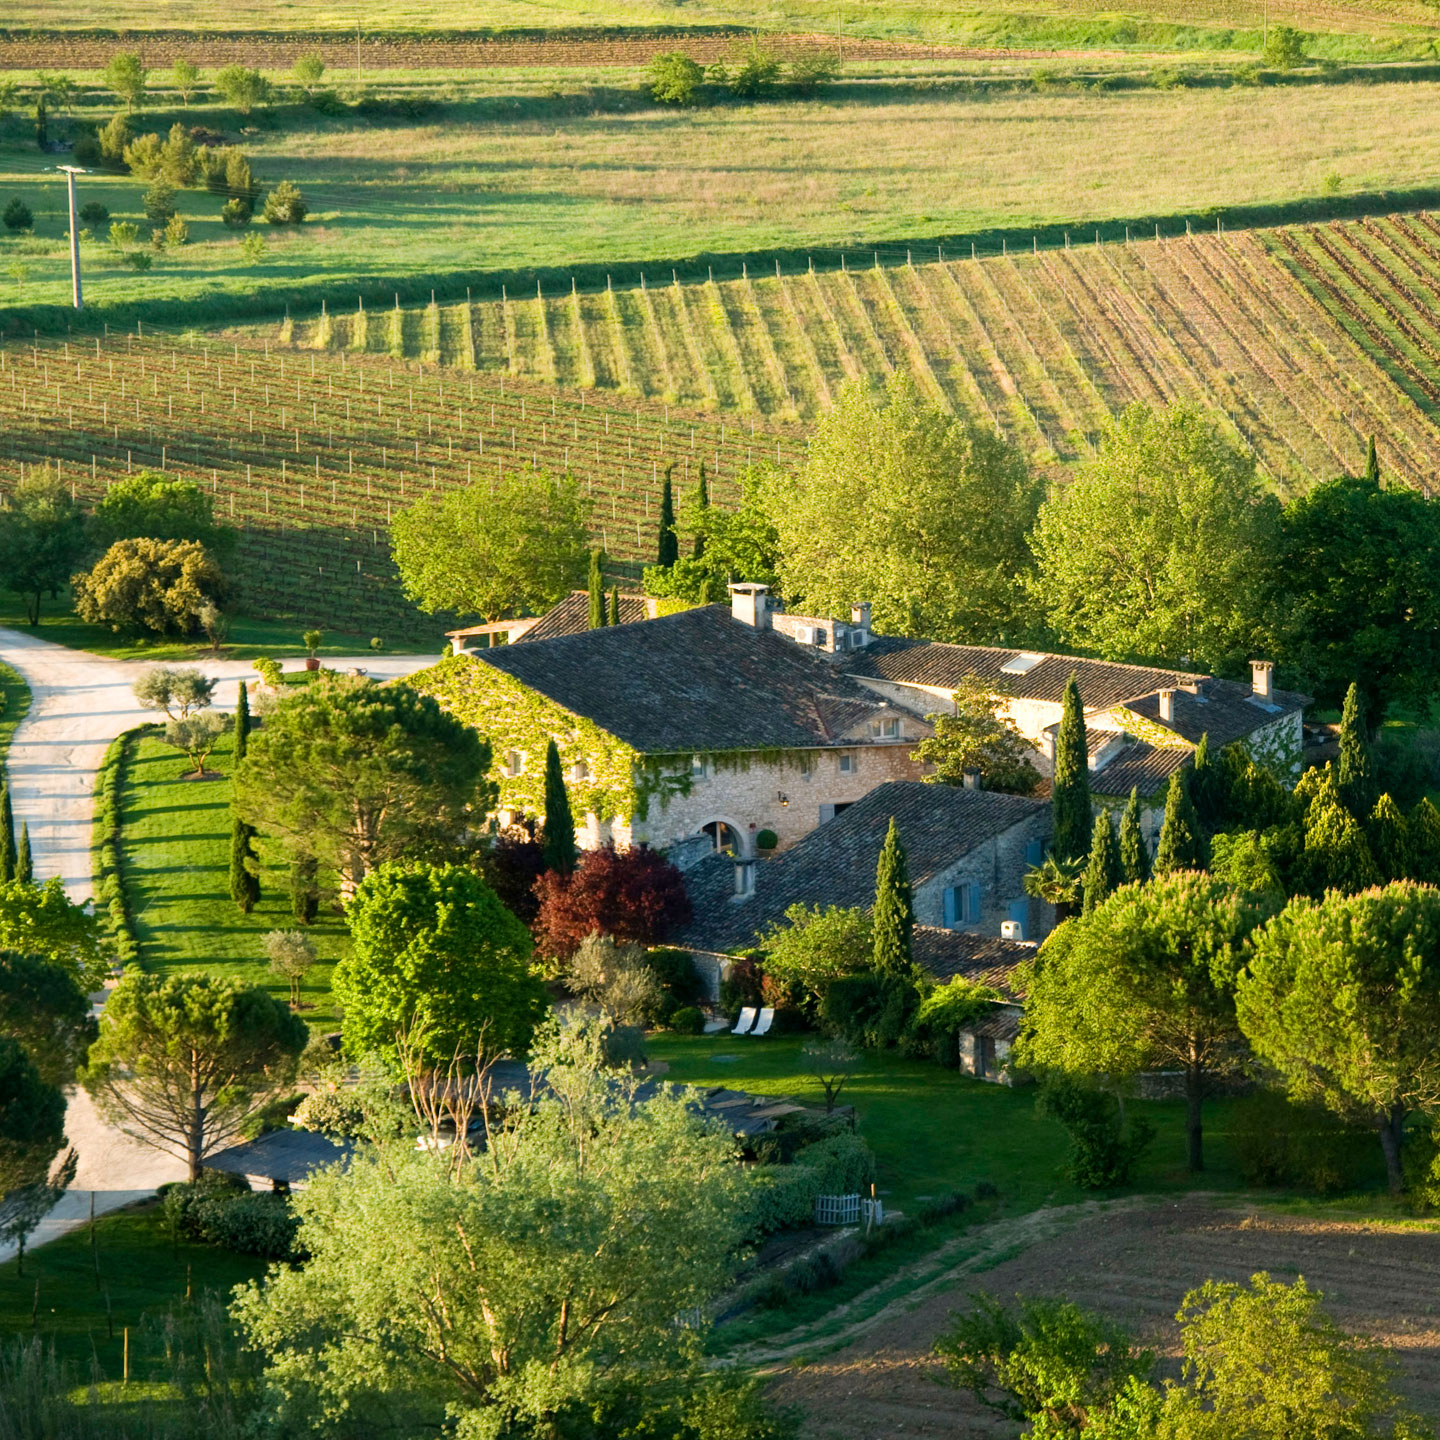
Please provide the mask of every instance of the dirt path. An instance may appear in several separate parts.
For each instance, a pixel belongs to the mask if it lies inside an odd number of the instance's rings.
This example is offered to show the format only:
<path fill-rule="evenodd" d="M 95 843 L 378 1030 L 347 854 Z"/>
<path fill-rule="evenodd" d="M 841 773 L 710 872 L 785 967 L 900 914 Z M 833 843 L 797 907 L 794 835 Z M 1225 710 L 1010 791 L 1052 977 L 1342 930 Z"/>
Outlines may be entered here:
<path fill-rule="evenodd" d="M 1174 1316 L 1186 1291 L 1211 1277 L 1239 1281 L 1262 1269 L 1285 1281 L 1300 1275 L 1326 1296 L 1326 1304 L 1342 1325 L 1377 1336 L 1400 1354 L 1400 1389 L 1427 1416 L 1440 1415 L 1440 1227 L 1375 1224 L 1286 1216 L 1203 1195 L 1180 1200 L 1135 1200 L 1073 1208 L 1068 1223 L 1064 1211 L 1044 1211 L 990 1228 L 983 1252 L 848 1331 L 846 1344 L 809 1364 L 797 1363 L 779 1374 L 771 1390 L 777 1400 L 802 1406 L 809 1440 L 865 1440 L 897 1432 L 946 1440 L 987 1440 L 1015 1430 L 941 1382 L 944 1372 L 931 1353 L 934 1342 L 973 1290 L 983 1289 L 1007 1299 L 1017 1294 L 1062 1295 L 1123 1322 L 1174 1364 L 1177 1335 Z M 1027 1247 L 1011 1258 L 1002 1258 L 1019 1243 Z"/>
<path fill-rule="evenodd" d="M 91 836 L 96 773 L 109 743 L 123 731 L 155 716 L 136 705 L 131 687 L 150 662 L 122 662 L 64 647 L 21 632 L 0 628 L 0 659 L 14 667 L 31 687 L 32 706 L 13 737 L 8 766 L 17 835 L 22 822 L 29 825 L 37 879 L 61 878 L 71 899 L 81 903 L 92 897 Z M 66 1121 L 67 1139 L 80 1155 L 75 1184 L 43 1224 L 32 1243 L 55 1237 L 87 1219 L 93 1191 L 97 1213 L 115 1209 L 186 1173 L 182 1163 L 128 1138 L 101 1119 L 83 1091 L 70 1098 Z M 339 670 L 360 665 L 379 678 L 394 678 L 434 663 L 436 656 L 369 656 L 325 661 Z M 231 682 L 217 709 L 233 708 L 235 680 L 255 677 L 250 661 L 201 661 L 196 666 L 216 679 Z M 0 1244 L 0 1260 L 7 1259 L 14 1249 Z"/>

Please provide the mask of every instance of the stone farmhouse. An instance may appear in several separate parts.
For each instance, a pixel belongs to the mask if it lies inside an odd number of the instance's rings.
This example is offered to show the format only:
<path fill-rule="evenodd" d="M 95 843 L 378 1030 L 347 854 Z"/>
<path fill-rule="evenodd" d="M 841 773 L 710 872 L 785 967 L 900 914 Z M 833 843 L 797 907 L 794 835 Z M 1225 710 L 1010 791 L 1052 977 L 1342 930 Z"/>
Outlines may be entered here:
<path fill-rule="evenodd" d="M 933 730 L 924 717 L 877 694 L 834 664 L 836 653 L 869 644 L 868 606 L 843 625 L 785 617 L 775 626 L 763 586 L 736 586 L 731 607 L 703 606 L 646 621 L 537 638 L 538 625 L 519 642 L 462 651 L 410 681 L 486 736 L 492 744 L 502 817 L 543 812 L 543 772 L 548 741 L 553 738 L 562 757 L 582 847 L 644 843 L 665 849 L 681 867 L 720 847 L 752 859 L 765 839 L 782 851 L 889 779 L 918 779 L 922 769 L 910 756 L 918 740 Z"/>

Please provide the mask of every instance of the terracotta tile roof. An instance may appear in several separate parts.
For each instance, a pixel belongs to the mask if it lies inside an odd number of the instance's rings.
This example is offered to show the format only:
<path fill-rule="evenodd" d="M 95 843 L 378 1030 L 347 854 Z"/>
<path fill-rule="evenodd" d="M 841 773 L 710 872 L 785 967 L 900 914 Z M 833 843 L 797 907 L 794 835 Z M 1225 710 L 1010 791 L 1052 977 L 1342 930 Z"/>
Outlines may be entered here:
<path fill-rule="evenodd" d="M 1207 732 L 1211 751 L 1242 738 L 1286 715 L 1302 710 L 1311 703 L 1311 697 L 1297 692 L 1273 690 L 1268 701 L 1259 701 L 1248 684 L 1211 678 L 1205 685 L 1203 695 L 1195 695 L 1184 689 L 1175 691 L 1173 721 L 1161 721 L 1159 717 L 1159 696 L 1153 693 L 1131 699 L 1126 708 L 1145 719 L 1164 727 L 1195 746 Z"/>
<path fill-rule="evenodd" d="M 896 820 L 905 849 L 911 885 L 920 886 L 979 845 L 1047 809 L 1045 803 L 1029 798 L 914 781 L 885 782 L 772 860 L 757 863 L 755 893 L 741 902 L 734 901 L 734 863 L 723 854 L 707 859 L 685 873 L 694 919 L 673 943 L 722 954 L 749 948 L 760 931 L 782 918 L 792 904 L 869 908 L 873 904 L 876 865 L 892 817 Z"/>
<path fill-rule="evenodd" d="M 916 962 L 941 984 L 959 976 L 974 983 L 990 986 L 1008 996 L 1015 996 L 1014 973 L 1017 967 L 1034 959 L 1037 947 L 1033 944 L 935 927 L 916 926 L 913 936 L 912 954 Z"/>
<path fill-rule="evenodd" d="M 726 608 L 708 605 L 642 623 L 602 628 L 541 641 L 527 635 L 526 642 L 473 653 L 475 663 L 493 666 L 645 753 L 658 754 L 826 747 L 864 742 L 841 739 L 853 725 L 886 712 L 884 702 L 816 654 L 771 631 L 756 631 L 733 619 Z"/>
<path fill-rule="evenodd" d="M 974 676 L 994 682 L 1015 698 L 1061 703 L 1070 674 L 1075 673 L 1086 709 L 1100 709 L 1161 688 L 1171 688 L 1194 678 L 1184 672 L 1067 656 L 992 647 L 969 646 L 885 636 L 847 658 L 840 667 L 857 676 L 952 690 L 963 678 Z M 1038 661 L 1024 673 L 1006 673 L 1002 667 L 1027 655 L 1039 655 Z"/>
<path fill-rule="evenodd" d="M 570 595 L 560 601 L 514 642 L 518 644 L 589 632 L 589 591 L 573 591 Z M 649 612 L 645 596 L 621 594 L 620 599 L 620 620 L 623 625 L 649 619 Z M 608 616 L 609 596 L 607 592 L 606 603 Z"/>

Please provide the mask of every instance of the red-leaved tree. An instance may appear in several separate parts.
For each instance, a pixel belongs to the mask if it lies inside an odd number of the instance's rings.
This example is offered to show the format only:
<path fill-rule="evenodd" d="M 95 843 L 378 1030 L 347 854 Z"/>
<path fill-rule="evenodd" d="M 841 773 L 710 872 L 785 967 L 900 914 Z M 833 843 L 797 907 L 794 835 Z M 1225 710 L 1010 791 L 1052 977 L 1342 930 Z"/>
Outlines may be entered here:
<path fill-rule="evenodd" d="M 691 919 L 691 907 L 680 870 L 656 852 L 639 846 L 622 852 L 610 846 L 584 853 L 576 870 L 568 876 L 555 871 L 546 872 L 534 885 L 540 908 L 534 925 L 538 947 L 546 954 L 559 959 L 568 958 L 588 934 L 605 934 L 623 943 L 660 944 Z"/>

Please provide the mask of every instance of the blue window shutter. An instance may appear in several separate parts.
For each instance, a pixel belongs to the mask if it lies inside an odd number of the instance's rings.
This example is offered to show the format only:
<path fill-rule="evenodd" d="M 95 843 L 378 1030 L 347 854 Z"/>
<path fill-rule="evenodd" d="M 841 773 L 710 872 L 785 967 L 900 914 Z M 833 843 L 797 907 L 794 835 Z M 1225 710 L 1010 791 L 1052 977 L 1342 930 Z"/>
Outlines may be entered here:
<path fill-rule="evenodd" d="M 1031 867 L 1039 866 L 1043 862 L 1044 854 L 1044 841 L 1037 839 L 1029 841 L 1026 848 L 1026 864 Z"/>
<path fill-rule="evenodd" d="M 981 887 L 978 883 L 971 883 L 968 887 L 968 900 L 969 908 L 968 923 L 978 923 L 981 918 L 981 904 L 982 900 Z"/>
<path fill-rule="evenodd" d="M 1019 923 L 1023 926 L 1028 924 L 1029 908 L 1029 901 L 1023 898 L 1011 901 L 1008 908 L 1008 918 L 1012 921 Z"/>
<path fill-rule="evenodd" d="M 959 917 L 957 913 L 957 892 L 956 887 L 946 887 L 943 893 L 944 913 L 944 924 L 946 928 L 954 928 L 959 921 Z"/>

